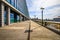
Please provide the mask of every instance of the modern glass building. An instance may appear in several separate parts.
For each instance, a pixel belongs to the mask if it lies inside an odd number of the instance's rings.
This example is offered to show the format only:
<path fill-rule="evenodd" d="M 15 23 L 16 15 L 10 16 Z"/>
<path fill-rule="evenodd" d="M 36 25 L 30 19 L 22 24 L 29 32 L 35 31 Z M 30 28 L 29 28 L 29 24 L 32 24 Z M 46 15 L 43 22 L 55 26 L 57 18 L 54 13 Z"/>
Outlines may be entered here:
<path fill-rule="evenodd" d="M 0 26 L 8 25 L 12 23 L 23 21 L 24 21 L 28 19 L 29 19 L 29 15 L 28 10 L 26 3 L 26 0 L 0 0 L 0 7 L 1 5 L 0 10 L 0 15 L 1 13 L 0 18 Z"/>

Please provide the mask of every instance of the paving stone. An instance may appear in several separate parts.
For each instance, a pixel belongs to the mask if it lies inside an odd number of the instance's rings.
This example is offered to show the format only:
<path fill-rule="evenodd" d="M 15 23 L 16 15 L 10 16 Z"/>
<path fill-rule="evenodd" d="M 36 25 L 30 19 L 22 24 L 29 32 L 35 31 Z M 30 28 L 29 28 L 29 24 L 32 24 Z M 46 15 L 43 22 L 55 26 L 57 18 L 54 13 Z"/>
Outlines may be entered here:
<path fill-rule="evenodd" d="M 11 24 L 10 26 L 1 27 L 0 30 L 0 40 L 27 40 L 28 38 L 28 33 L 29 32 L 25 33 L 26 30 L 29 30 L 29 25 L 30 21 L 23 21 L 25 22 Z M 57 34 L 42 26 L 32 21 L 31 22 L 30 28 L 31 26 L 30 30 L 32 30 L 32 32 L 30 32 L 30 40 L 60 40 L 60 35 Z"/>

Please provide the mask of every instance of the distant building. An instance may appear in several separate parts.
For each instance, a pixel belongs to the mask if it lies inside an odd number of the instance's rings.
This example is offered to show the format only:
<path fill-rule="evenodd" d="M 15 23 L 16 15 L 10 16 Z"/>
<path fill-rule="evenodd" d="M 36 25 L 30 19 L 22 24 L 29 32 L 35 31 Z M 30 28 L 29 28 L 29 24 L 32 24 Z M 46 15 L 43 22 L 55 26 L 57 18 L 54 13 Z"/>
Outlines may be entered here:
<path fill-rule="evenodd" d="M 52 20 L 60 22 L 60 16 L 57 17 Z"/>

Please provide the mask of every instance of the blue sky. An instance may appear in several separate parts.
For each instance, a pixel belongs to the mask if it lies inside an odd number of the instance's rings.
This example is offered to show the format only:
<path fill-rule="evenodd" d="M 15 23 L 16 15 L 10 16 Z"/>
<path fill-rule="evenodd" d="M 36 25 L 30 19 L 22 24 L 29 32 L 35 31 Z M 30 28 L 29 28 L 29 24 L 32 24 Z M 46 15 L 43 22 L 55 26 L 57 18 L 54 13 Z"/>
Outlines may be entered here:
<path fill-rule="evenodd" d="M 44 19 L 47 19 L 45 18 L 49 19 L 56 18 L 54 17 L 60 16 L 60 0 L 26 0 L 27 2 L 27 4 L 29 12 L 31 18 L 34 18 L 34 15 L 37 15 L 35 16 L 41 19 L 41 9 L 39 8 L 43 7 L 45 8 L 44 11 Z"/>

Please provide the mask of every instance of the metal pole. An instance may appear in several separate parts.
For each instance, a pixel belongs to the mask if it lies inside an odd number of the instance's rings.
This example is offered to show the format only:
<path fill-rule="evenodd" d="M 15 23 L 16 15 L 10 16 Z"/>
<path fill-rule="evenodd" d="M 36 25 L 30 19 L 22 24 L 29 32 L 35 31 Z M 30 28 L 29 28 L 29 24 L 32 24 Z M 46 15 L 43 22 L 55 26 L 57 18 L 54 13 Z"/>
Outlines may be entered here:
<path fill-rule="evenodd" d="M 43 25 L 43 9 L 42 11 L 42 27 Z"/>
<path fill-rule="evenodd" d="M 43 7 L 39 8 L 43 11 L 41 12 L 42 14 L 42 27 L 43 25 L 43 12 L 44 8 Z"/>

